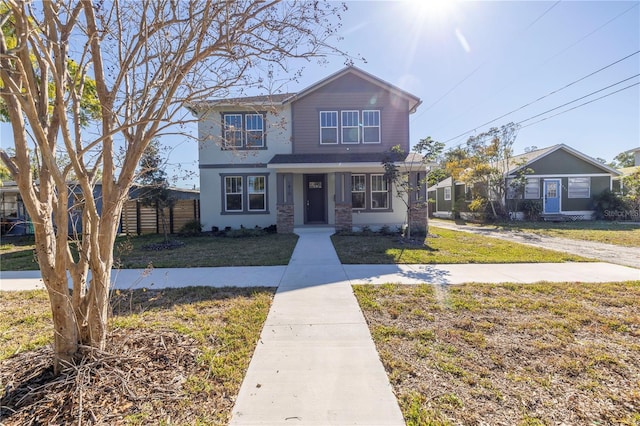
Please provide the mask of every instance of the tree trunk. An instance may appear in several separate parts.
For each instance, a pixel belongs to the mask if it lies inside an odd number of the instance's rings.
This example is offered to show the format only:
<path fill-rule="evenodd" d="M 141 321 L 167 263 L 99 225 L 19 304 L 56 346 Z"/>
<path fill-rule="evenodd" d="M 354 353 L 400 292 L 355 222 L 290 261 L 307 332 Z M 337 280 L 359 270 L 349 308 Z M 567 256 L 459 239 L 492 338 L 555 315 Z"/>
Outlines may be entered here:
<path fill-rule="evenodd" d="M 59 277 L 55 272 L 50 276 L 46 276 L 43 270 L 43 279 L 46 285 L 51 305 L 53 323 L 54 325 L 54 374 L 58 374 L 65 363 L 72 365 L 78 351 L 78 326 L 69 295 L 67 277 Z"/>

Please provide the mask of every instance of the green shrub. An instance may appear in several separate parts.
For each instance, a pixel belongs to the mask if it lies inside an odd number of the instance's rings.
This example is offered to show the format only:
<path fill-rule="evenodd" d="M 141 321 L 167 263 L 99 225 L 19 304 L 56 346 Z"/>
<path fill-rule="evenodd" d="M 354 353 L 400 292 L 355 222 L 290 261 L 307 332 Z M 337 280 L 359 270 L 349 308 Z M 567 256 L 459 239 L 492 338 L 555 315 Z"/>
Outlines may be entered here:
<path fill-rule="evenodd" d="M 523 200 L 520 204 L 521 211 L 525 214 L 525 219 L 531 221 L 538 221 L 543 210 L 542 201 L 540 200 Z"/>
<path fill-rule="evenodd" d="M 599 194 L 597 194 L 592 197 L 593 207 L 595 214 L 595 218 L 601 220 L 619 220 L 621 216 L 620 215 L 612 214 L 612 212 L 624 212 L 630 210 L 630 207 L 627 201 L 619 195 L 607 189 Z"/>
<path fill-rule="evenodd" d="M 195 219 L 188 222 L 183 225 L 180 231 L 181 234 L 190 235 L 199 235 L 202 231 L 202 225 L 199 220 L 195 220 Z"/>

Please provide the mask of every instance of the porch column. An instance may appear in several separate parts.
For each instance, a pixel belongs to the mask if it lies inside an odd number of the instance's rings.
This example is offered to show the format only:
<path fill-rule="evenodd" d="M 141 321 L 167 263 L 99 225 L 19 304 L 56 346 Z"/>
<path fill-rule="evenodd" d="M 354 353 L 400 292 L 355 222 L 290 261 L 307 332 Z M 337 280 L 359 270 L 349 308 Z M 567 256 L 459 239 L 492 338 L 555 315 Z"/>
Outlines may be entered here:
<path fill-rule="evenodd" d="M 294 229 L 294 213 L 293 190 L 293 173 L 276 173 L 277 183 L 277 224 L 277 233 L 293 233 Z"/>
<path fill-rule="evenodd" d="M 413 189 L 410 194 L 410 208 L 408 221 L 409 221 L 408 225 L 411 229 L 412 233 L 426 234 L 428 230 L 428 209 L 427 186 L 427 182 L 420 182 L 426 178 L 426 172 L 419 172 L 413 171 L 408 174 Z"/>
<path fill-rule="evenodd" d="M 335 226 L 336 232 L 345 231 L 352 232 L 352 212 L 351 189 L 351 172 L 335 172 Z"/>

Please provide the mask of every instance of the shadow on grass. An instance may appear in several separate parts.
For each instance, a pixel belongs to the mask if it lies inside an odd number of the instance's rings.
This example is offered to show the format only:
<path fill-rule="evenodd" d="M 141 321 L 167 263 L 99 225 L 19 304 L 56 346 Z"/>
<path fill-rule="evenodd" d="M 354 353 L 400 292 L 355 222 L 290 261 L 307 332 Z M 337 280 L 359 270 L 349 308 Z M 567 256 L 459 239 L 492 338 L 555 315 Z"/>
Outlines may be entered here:
<path fill-rule="evenodd" d="M 177 288 L 151 289 L 112 290 L 110 304 L 113 316 L 126 316 L 152 310 L 170 310 L 177 306 L 188 305 L 199 302 L 212 301 L 222 301 L 240 297 L 248 299 L 259 293 L 275 294 L 276 288 L 272 287 L 217 287 L 194 286 Z"/>

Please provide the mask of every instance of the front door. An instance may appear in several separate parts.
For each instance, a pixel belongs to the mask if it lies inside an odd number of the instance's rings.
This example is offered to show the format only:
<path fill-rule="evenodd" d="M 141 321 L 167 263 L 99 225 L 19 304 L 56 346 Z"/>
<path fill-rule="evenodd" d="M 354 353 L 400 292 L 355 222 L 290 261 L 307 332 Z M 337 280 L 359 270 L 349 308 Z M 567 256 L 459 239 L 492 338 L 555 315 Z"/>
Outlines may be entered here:
<path fill-rule="evenodd" d="M 322 174 L 318 174 L 316 175 L 304 175 L 305 195 L 305 224 L 326 224 L 326 175 Z"/>
<path fill-rule="evenodd" d="M 560 212 L 560 202 L 561 184 L 560 180 L 544 180 L 544 201 L 543 210 L 544 214 L 556 214 Z"/>

